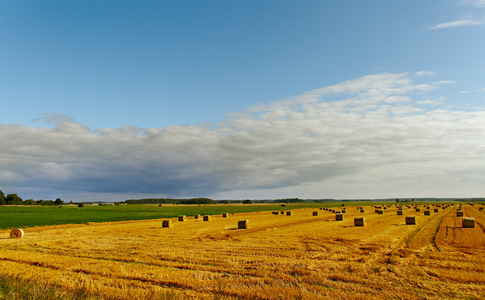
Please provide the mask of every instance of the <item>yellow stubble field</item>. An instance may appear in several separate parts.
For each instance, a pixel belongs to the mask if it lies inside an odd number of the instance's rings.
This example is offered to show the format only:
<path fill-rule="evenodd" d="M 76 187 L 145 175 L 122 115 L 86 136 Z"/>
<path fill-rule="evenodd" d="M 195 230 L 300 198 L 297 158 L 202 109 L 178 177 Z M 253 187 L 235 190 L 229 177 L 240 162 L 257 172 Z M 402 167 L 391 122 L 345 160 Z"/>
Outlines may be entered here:
<path fill-rule="evenodd" d="M 162 228 L 162 220 L 153 220 L 26 228 L 22 239 L 9 239 L 9 231 L 0 231 L 0 273 L 13 275 L 28 279 L 35 278 L 71 291 L 81 290 L 89 296 L 106 299 L 339 299 L 483 299 L 485 292 L 485 215 L 477 206 L 463 205 L 464 216 L 476 218 L 476 228 L 462 228 L 461 217 L 456 216 L 456 205 L 434 212 L 427 216 L 411 207 L 404 207 L 402 216 L 397 214 L 397 208 L 393 205 L 380 214 L 374 213 L 374 208 L 366 207 L 363 214 L 355 207 L 347 207 L 343 221 L 335 221 L 335 214 L 324 210 L 308 209 L 293 210 L 291 216 L 264 212 L 230 215 L 226 218 L 215 216 L 208 222 L 188 216 L 184 222 L 173 219 L 173 228 Z M 354 227 L 354 217 L 365 217 L 366 227 Z M 416 225 L 405 225 L 405 215 L 416 215 Z M 238 229 L 238 220 L 249 220 L 250 229 Z M 311 215 L 318 210 L 318 216 Z"/>

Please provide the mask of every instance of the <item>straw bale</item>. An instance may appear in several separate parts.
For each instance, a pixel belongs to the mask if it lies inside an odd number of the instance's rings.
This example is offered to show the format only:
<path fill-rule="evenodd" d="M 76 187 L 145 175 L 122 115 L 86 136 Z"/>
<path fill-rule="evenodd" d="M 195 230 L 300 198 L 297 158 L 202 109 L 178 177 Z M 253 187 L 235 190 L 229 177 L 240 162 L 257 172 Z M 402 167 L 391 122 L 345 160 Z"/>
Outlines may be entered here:
<path fill-rule="evenodd" d="M 354 218 L 354 226 L 365 226 L 366 224 L 365 218 L 364 217 L 360 217 L 358 218 Z"/>
<path fill-rule="evenodd" d="M 249 224 L 249 220 L 240 220 L 242 221 L 238 221 L 238 229 L 248 229 L 250 228 Z"/>
<path fill-rule="evenodd" d="M 167 228 L 173 228 L 174 224 L 173 226 L 173 221 L 169 219 L 167 220 L 163 220 L 162 225 L 162 227 Z"/>
<path fill-rule="evenodd" d="M 409 215 L 408 217 L 407 215 L 405 219 L 406 225 L 415 225 L 416 223 L 415 216 Z"/>
<path fill-rule="evenodd" d="M 465 228 L 475 228 L 475 219 L 473 218 L 468 217 L 464 217 L 462 220 L 462 227 Z"/>
<path fill-rule="evenodd" d="M 22 229 L 16 228 L 17 229 L 13 229 L 10 233 L 10 237 L 13 238 L 22 238 L 24 235 L 24 233 Z"/>

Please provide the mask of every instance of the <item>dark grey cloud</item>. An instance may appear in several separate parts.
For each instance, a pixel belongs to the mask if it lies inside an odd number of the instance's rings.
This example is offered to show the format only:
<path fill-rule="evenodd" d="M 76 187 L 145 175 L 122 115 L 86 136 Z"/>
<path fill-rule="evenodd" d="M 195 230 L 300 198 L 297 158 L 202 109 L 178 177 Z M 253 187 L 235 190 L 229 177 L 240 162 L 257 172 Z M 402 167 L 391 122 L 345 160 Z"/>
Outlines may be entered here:
<path fill-rule="evenodd" d="M 231 113 L 222 123 L 145 129 L 133 127 L 91 129 L 64 116 L 50 116 L 46 119 L 52 128 L 39 128 L 20 125 L 0 125 L 0 181 L 4 189 L 29 189 L 30 194 L 41 189 L 66 193 L 102 195 L 160 195 L 184 197 L 202 196 L 225 197 L 265 197 L 270 190 L 274 198 L 297 194 L 302 197 L 373 197 L 410 194 L 437 196 L 456 196 L 467 191 L 472 195 L 484 195 L 485 153 L 485 112 L 446 108 L 446 102 L 429 96 L 429 92 L 448 82 L 416 83 L 432 73 L 421 71 L 415 74 L 385 74 L 371 75 L 309 92 L 298 97 L 256 106 L 240 113 Z"/>

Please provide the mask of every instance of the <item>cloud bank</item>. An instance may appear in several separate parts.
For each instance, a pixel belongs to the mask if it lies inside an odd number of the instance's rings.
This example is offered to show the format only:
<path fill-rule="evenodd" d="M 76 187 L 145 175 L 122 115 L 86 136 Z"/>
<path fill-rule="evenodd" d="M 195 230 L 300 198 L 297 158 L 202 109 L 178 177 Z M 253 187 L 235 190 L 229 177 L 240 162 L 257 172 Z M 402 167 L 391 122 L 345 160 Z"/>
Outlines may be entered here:
<path fill-rule="evenodd" d="M 228 118 L 220 123 L 145 129 L 133 127 L 91 129 L 64 116 L 47 116 L 51 129 L 8 124 L 0 125 L 0 181 L 5 192 L 28 191 L 32 193 L 48 190 L 52 193 L 79 195 L 151 195 L 177 197 L 207 196 L 216 198 L 278 198 L 288 196 L 307 198 L 348 198 L 442 196 L 485 196 L 485 111 L 448 109 L 442 100 L 431 97 L 430 92 L 449 82 L 416 82 L 431 74 L 421 71 L 414 74 L 407 73 L 370 75 L 308 92 L 297 97 L 252 107 L 243 112 L 228 114 Z"/>

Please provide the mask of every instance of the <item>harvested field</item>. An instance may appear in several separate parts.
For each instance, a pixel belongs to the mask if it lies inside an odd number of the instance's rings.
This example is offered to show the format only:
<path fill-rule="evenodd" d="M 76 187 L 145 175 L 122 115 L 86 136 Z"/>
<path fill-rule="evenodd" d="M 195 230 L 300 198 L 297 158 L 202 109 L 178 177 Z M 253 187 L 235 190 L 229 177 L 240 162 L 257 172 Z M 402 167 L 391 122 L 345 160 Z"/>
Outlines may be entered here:
<path fill-rule="evenodd" d="M 405 217 L 398 215 L 396 206 L 387 208 L 386 214 L 362 213 L 356 207 L 347 207 L 346 216 L 342 221 L 335 221 L 335 214 L 324 210 L 317 216 L 313 216 L 310 209 L 292 209 L 292 218 L 266 212 L 238 213 L 237 219 L 212 216 L 211 223 L 190 217 L 184 222 L 173 222 L 173 228 L 162 228 L 161 219 L 113 223 L 93 223 L 89 225 L 70 225 L 24 228 L 24 237 L 12 240 L 9 230 L 0 231 L 0 273 L 26 278 L 40 278 L 44 281 L 75 292 L 82 288 L 86 294 L 108 299 L 159 299 L 168 294 L 173 299 L 427 299 L 481 299 L 485 293 L 485 214 L 473 206 L 463 205 L 464 216 L 475 218 L 476 228 L 462 228 L 462 218 L 456 216 L 456 207 L 452 206 L 430 216 L 416 215 L 416 225 L 405 226 Z M 239 230 L 237 220 L 250 220 L 250 229 Z M 365 217 L 366 226 L 353 227 L 355 217 Z M 403 208 L 404 215 L 416 214 L 413 208 Z"/>

